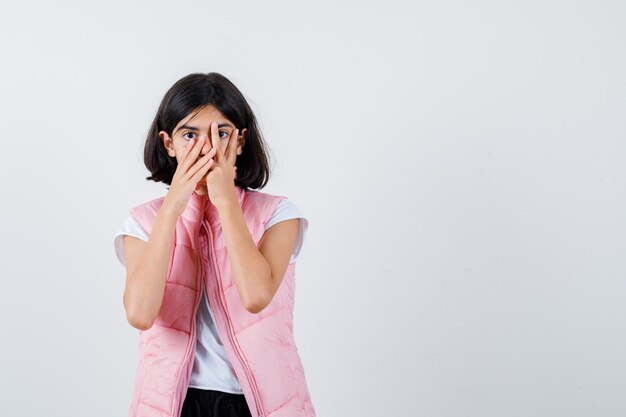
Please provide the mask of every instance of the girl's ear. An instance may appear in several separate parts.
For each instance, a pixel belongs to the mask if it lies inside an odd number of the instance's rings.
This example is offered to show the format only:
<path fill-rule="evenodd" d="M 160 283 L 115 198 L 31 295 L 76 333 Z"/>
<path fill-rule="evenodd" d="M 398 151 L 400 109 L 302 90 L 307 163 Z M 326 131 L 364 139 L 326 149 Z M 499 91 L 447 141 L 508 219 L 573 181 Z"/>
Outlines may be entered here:
<path fill-rule="evenodd" d="M 241 132 L 240 134 L 240 138 L 238 141 L 238 145 L 236 154 L 239 155 L 241 155 L 243 151 L 243 146 L 244 148 L 245 144 L 247 129 L 244 128 Z"/>
<path fill-rule="evenodd" d="M 170 137 L 167 132 L 163 131 L 159 131 L 159 137 L 160 137 L 167 152 L 170 157 L 175 157 L 175 151 L 173 141 Z"/>

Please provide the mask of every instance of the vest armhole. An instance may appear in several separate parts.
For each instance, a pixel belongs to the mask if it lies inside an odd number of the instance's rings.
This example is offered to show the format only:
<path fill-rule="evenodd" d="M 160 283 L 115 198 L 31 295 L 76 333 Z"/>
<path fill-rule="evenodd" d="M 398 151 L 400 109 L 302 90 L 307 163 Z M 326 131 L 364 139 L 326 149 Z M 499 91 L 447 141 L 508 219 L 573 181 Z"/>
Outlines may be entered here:
<path fill-rule="evenodd" d="M 130 213 L 135 219 L 143 228 L 148 235 L 151 235 L 151 230 L 159 210 L 163 203 L 164 197 L 162 197 L 142 204 L 138 206 L 131 208 Z"/>
<path fill-rule="evenodd" d="M 280 196 L 268 195 L 267 201 L 264 202 L 264 206 L 262 212 L 262 224 L 264 228 L 274 213 L 278 205 L 282 200 L 288 198 L 285 196 Z"/>

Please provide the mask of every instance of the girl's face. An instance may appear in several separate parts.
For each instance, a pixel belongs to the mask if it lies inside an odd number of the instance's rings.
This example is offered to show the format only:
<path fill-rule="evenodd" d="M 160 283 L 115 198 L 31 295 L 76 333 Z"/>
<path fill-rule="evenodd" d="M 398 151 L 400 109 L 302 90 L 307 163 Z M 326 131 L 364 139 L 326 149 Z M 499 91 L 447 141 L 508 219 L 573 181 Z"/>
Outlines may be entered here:
<path fill-rule="evenodd" d="M 210 126 L 213 121 L 218 122 L 218 135 L 222 152 L 226 154 L 226 148 L 228 145 L 228 139 L 235 128 L 234 124 L 223 116 L 221 112 L 211 104 L 199 110 L 195 110 L 180 121 L 174 129 L 172 138 L 166 131 L 160 131 L 159 134 L 167 151 L 169 156 L 177 158 L 178 163 L 181 163 L 180 155 L 182 155 L 185 148 L 189 145 L 189 140 L 194 139 L 196 143 L 203 135 L 205 138 L 205 143 L 197 159 L 199 159 L 204 155 L 211 150 L 212 146 L 210 135 Z M 245 128 L 240 133 L 237 143 L 237 155 L 241 155 L 245 140 Z M 205 183 L 204 177 L 199 183 Z"/>

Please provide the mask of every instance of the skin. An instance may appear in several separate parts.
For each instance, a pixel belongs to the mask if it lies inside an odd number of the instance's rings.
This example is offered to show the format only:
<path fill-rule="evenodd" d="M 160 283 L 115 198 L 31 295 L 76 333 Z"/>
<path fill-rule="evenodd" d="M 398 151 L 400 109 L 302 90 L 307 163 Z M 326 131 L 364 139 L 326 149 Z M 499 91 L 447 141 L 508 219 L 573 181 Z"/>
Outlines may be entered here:
<path fill-rule="evenodd" d="M 200 195 L 208 195 L 210 202 L 215 205 L 219 216 L 232 273 L 243 305 L 251 313 L 259 313 L 271 302 L 282 281 L 295 246 L 300 220 L 296 218 L 279 222 L 266 230 L 257 247 L 246 224 L 234 187 L 236 157 L 242 153 L 245 145 L 245 128 L 241 135 L 232 122 L 227 119 L 214 106 L 208 106 L 191 113 L 178 123 L 171 138 L 167 132 L 160 132 L 160 136 L 169 155 L 176 158 L 181 164 L 187 153 L 196 160 L 206 155 L 215 147 L 212 165 L 195 187 L 195 192 Z M 163 299 L 169 259 L 176 221 L 181 214 L 164 203 L 159 212 L 147 243 L 133 236 L 124 236 L 124 251 L 127 268 L 127 281 L 124 296 L 124 303 L 129 323 L 140 330 L 150 328 L 157 316 Z"/>

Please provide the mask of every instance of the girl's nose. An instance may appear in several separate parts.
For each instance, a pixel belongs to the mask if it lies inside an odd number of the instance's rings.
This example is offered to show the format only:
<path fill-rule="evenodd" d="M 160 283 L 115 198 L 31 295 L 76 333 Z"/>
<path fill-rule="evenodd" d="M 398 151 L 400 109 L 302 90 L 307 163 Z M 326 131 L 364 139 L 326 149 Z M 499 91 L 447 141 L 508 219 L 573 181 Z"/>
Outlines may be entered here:
<path fill-rule="evenodd" d="M 210 139 L 208 136 L 202 135 L 201 134 L 200 138 L 204 137 L 205 138 L 205 142 L 201 151 L 202 156 L 203 155 L 207 153 L 211 148 Z"/>

